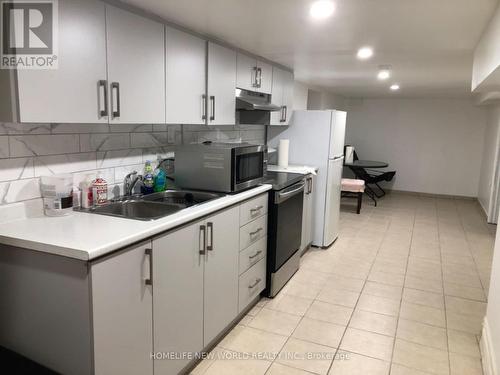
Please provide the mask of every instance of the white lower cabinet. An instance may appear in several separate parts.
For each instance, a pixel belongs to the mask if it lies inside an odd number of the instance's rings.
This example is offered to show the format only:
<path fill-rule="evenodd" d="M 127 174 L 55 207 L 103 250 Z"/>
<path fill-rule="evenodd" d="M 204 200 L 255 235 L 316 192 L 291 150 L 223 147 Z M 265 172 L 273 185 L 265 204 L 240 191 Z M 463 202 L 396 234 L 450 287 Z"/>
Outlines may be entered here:
<path fill-rule="evenodd" d="M 266 258 L 260 260 L 257 264 L 250 268 L 250 269 L 240 276 L 239 285 L 239 312 L 241 312 L 254 300 L 255 300 L 264 289 L 266 284 Z"/>
<path fill-rule="evenodd" d="M 239 207 L 235 207 L 153 240 L 154 340 L 154 351 L 164 353 L 193 354 L 199 352 L 230 324 L 237 317 L 238 303 L 238 247 Z M 155 360 L 155 374 L 176 374 L 191 362 L 190 357 L 179 359 L 167 359 Z"/>
<path fill-rule="evenodd" d="M 92 264 L 90 268 L 92 291 L 92 298 L 94 370 L 95 375 L 120 375 L 153 374 L 153 362 L 150 357 L 153 350 L 153 291 L 147 280 L 150 280 L 150 256 L 151 240 L 144 243 Z"/>
<path fill-rule="evenodd" d="M 92 262 L 90 266 L 91 281 L 94 366 L 96 375 L 121 374 L 165 375 L 178 374 L 192 364 L 196 355 L 213 343 L 249 304 L 253 302 L 265 287 L 267 242 L 265 229 L 258 232 L 254 241 L 240 251 L 240 231 L 244 232 L 249 228 L 266 226 L 267 214 L 243 226 L 240 220 L 241 210 L 247 210 L 263 200 L 268 194 L 264 194 L 251 201 L 227 209 L 137 245 Z"/>
<path fill-rule="evenodd" d="M 207 251 L 205 256 L 204 289 L 204 346 L 208 345 L 237 315 L 238 309 L 238 285 L 239 237 L 238 233 L 239 225 L 239 207 L 235 207 L 207 219 Z"/>

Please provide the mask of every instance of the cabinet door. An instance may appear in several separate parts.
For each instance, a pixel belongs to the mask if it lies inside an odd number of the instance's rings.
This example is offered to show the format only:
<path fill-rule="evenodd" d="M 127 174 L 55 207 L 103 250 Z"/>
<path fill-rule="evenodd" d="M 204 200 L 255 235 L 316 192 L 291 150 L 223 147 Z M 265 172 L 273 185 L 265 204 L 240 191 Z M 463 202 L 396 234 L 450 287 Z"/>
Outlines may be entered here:
<path fill-rule="evenodd" d="M 282 71 L 283 79 L 283 103 L 284 111 L 283 120 L 283 125 L 289 125 L 290 120 L 292 116 L 293 110 L 293 95 L 294 77 L 292 72 Z"/>
<path fill-rule="evenodd" d="M 257 63 L 256 59 L 238 52 L 237 57 L 237 80 L 236 87 L 241 89 L 253 91 L 258 91 L 257 80 Z"/>
<path fill-rule="evenodd" d="M 146 280 L 150 277 L 150 261 L 147 249 L 152 245 L 150 241 L 91 265 L 92 299 L 92 307 L 94 338 L 94 359 L 95 373 L 100 375 L 127 374 L 153 374 L 153 362 L 150 357 L 153 350 L 152 293 L 152 287 L 146 284 Z"/>
<path fill-rule="evenodd" d="M 216 44 L 209 42 L 208 47 L 208 97 L 209 101 L 208 106 L 208 125 L 235 125 L 235 117 L 236 99 L 235 95 L 236 81 L 236 52 Z"/>
<path fill-rule="evenodd" d="M 106 5 L 106 12 L 108 80 L 110 85 L 110 95 L 111 109 L 110 123 L 165 123 L 165 56 L 164 25 L 112 6 Z"/>
<path fill-rule="evenodd" d="M 200 252 L 204 240 L 202 230 L 203 222 L 199 222 L 153 240 L 153 291 L 154 305 L 153 309 L 154 323 L 154 351 L 167 353 L 200 352 L 203 348 L 203 275 L 204 257 Z M 154 362 L 154 373 L 159 374 L 177 374 L 189 363 L 189 359 L 163 359 Z"/>
<path fill-rule="evenodd" d="M 273 69 L 272 65 L 269 64 L 261 61 L 257 61 L 257 65 L 260 70 L 259 77 L 260 86 L 257 91 L 268 94 L 272 94 L 272 83 Z"/>
<path fill-rule="evenodd" d="M 98 103 L 104 108 L 103 90 L 98 91 L 98 84 L 100 80 L 106 80 L 105 8 L 103 3 L 90 0 L 60 1 L 58 9 L 59 15 L 59 33 L 58 70 L 21 70 L 17 71 L 19 103 L 19 117 L 21 122 L 66 123 L 91 123 L 108 122 L 107 116 L 101 117 Z"/>
<path fill-rule="evenodd" d="M 284 81 L 284 77 L 283 72 L 280 68 L 273 67 L 272 72 L 273 70 L 272 77 L 272 103 L 278 106 L 283 107 L 283 99 Z M 281 107 L 281 111 L 277 111 L 271 112 L 271 118 L 270 125 L 283 125 L 283 121 L 284 111 Z"/>
<path fill-rule="evenodd" d="M 239 241 L 239 207 L 235 207 L 207 219 L 207 253 L 205 259 L 205 271 L 204 326 L 204 345 L 208 345 L 237 315 L 238 311 Z"/>
<path fill-rule="evenodd" d="M 166 122 L 176 124 L 206 124 L 206 41 L 184 32 L 168 27 L 166 29 Z"/>

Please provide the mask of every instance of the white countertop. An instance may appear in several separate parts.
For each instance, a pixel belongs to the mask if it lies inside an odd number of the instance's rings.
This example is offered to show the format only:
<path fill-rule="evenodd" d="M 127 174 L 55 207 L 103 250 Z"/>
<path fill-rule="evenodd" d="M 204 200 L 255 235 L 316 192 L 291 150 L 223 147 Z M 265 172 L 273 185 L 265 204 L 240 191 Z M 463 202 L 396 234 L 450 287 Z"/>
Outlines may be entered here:
<path fill-rule="evenodd" d="M 317 174 L 317 173 L 319 169 L 318 167 L 310 166 L 294 165 L 290 165 L 286 168 L 278 165 L 268 165 L 268 171 L 279 172 L 283 172 L 296 173 L 305 175 L 310 174 Z"/>
<path fill-rule="evenodd" d="M 143 221 L 79 212 L 73 212 L 70 216 L 58 217 L 50 217 L 44 216 L 27 218 L 0 224 L 0 244 L 9 245 L 52 254 L 64 256 L 86 261 L 91 260 L 111 252 L 156 235 L 207 215 L 271 190 L 272 186 L 267 184 L 233 195 L 228 195 L 212 201 L 185 209 L 176 213 L 154 221 Z"/>

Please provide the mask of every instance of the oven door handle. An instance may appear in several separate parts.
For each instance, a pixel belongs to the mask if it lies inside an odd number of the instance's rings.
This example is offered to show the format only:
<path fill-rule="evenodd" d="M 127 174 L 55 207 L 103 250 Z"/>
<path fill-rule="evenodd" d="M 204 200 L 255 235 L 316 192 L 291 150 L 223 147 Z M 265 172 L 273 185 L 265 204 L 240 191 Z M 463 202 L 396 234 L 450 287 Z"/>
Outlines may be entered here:
<path fill-rule="evenodd" d="M 279 204 L 285 201 L 294 196 L 304 192 L 305 184 L 304 182 L 301 182 L 281 191 L 281 192 L 276 193 L 275 198 L 275 203 Z"/>

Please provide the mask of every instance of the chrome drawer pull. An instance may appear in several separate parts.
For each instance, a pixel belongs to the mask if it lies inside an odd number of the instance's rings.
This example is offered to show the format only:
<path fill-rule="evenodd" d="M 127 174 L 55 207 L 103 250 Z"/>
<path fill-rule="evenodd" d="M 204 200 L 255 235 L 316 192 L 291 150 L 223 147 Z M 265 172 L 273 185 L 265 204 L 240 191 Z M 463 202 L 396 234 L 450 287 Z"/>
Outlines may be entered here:
<path fill-rule="evenodd" d="M 253 285 L 249 285 L 248 288 L 251 289 L 255 288 L 262 280 L 259 278 L 258 278 Z"/>
<path fill-rule="evenodd" d="M 261 206 L 263 205 L 256 207 L 250 210 L 250 211 L 252 215 L 258 212 L 261 212 L 259 211 L 265 207 Z"/>
<path fill-rule="evenodd" d="M 260 228 L 256 230 L 257 231 L 251 232 L 248 234 L 251 236 L 252 236 L 256 235 L 262 231 L 263 231 L 263 228 Z"/>
<path fill-rule="evenodd" d="M 250 261 L 251 260 L 255 258 L 261 254 L 263 252 L 260 250 L 258 251 L 254 254 L 255 255 L 249 256 Z"/>

